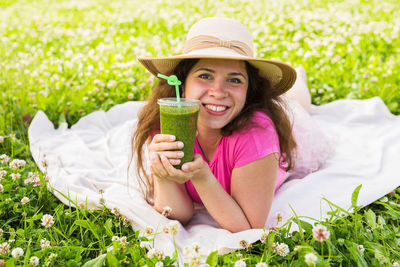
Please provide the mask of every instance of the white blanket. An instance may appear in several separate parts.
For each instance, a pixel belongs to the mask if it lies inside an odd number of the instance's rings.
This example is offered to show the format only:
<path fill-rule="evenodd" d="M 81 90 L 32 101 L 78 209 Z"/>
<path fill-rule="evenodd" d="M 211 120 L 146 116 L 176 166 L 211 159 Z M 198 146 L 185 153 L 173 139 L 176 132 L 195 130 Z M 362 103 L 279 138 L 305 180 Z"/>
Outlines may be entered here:
<path fill-rule="evenodd" d="M 284 222 L 293 216 L 291 206 L 297 215 L 320 219 L 326 218 L 331 208 L 321 197 L 325 198 L 343 208 L 348 210 L 351 206 L 351 194 L 358 185 L 362 184 L 358 204 L 364 206 L 375 201 L 400 185 L 398 166 L 400 159 L 400 116 L 395 116 L 390 113 L 380 98 L 376 97 L 366 100 L 339 100 L 320 106 L 312 106 L 311 113 L 314 122 L 332 139 L 335 152 L 328 160 L 323 168 L 300 179 L 292 179 L 285 182 L 276 194 L 266 226 L 276 226 L 275 215 L 278 211 L 282 213 Z M 37 112 L 29 128 L 29 139 L 32 156 L 43 172 L 47 172 L 50 186 L 55 189 L 54 194 L 66 205 L 73 205 L 56 191 L 69 195 L 76 203 L 87 202 L 89 208 L 98 208 L 101 196 L 108 208 L 118 207 L 122 214 L 129 218 L 134 229 L 142 230 L 149 225 L 160 230 L 171 222 L 155 211 L 144 201 L 132 176 L 127 179 L 127 169 L 130 152 L 130 140 L 136 121 L 137 113 L 144 102 L 128 102 L 115 106 L 107 112 L 97 111 L 82 118 L 69 129 L 63 123 L 57 130 L 42 111 Z M 180 228 L 175 240 L 179 253 L 186 246 L 196 242 L 200 247 L 200 252 L 206 255 L 212 250 L 218 250 L 222 254 L 240 248 L 239 241 L 256 242 L 263 230 L 250 230 L 233 234 L 220 228 L 205 210 L 198 210 L 188 226 Z M 174 249 L 172 236 L 160 232 L 155 239 L 155 247 L 162 250 L 168 255 L 172 255 Z M 47 169 L 42 165 L 43 159 L 48 163 Z M 104 191 L 103 195 L 99 194 L 100 189 Z"/>

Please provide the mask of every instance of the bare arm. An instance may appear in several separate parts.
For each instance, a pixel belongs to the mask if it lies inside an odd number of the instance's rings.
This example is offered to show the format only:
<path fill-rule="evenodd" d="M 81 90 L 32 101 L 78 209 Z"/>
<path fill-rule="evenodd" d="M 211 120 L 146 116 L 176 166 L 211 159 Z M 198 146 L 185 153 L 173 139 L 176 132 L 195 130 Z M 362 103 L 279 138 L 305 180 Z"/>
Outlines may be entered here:
<path fill-rule="evenodd" d="M 171 164 L 179 164 L 181 156 L 178 151 L 171 151 L 169 150 L 180 148 L 180 142 L 176 142 L 174 136 L 158 134 L 154 136 L 149 146 L 150 158 L 150 166 L 153 177 L 154 185 L 154 208 L 161 213 L 164 207 L 169 206 L 172 210 L 168 218 L 179 220 L 182 224 L 186 224 L 190 220 L 194 213 L 194 209 L 192 201 L 188 195 L 185 185 L 183 183 L 187 180 L 183 178 L 175 181 L 168 179 L 168 174 L 163 167 L 161 159 L 167 160 L 171 167 L 174 168 Z"/>
<path fill-rule="evenodd" d="M 231 196 L 227 193 L 213 176 L 202 177 L 198 177 L 191 179 L 205 206 L 213 218 L 224 228 L 232 232 L 236 232 L 253 228 L 263 228 L 265 224 L 271 205 L 273 198 L 278 168 L 278 161 L 276 155 L 270 153 L 270 155 L 241 167 L 234 169 L 232 174 L 231 191 Z"/>

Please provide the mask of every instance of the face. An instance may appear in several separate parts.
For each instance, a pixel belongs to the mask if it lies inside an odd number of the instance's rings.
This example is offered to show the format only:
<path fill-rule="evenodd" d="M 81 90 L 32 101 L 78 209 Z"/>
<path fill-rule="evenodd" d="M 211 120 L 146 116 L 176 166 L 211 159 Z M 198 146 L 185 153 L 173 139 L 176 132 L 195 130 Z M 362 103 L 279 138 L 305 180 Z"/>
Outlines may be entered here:
<path fill-rule="evenodd" d="M 246 67 L 244 61 L 215 59 L 200 59 L 194 66 L 189 73 L 184 84 L 184 97 L 201 100 L 198 122 L 199 127 L 215 129 L 221 129 L 236 117 L 244 107 L 245 103 L 248 85 L 248 77 Z"/>

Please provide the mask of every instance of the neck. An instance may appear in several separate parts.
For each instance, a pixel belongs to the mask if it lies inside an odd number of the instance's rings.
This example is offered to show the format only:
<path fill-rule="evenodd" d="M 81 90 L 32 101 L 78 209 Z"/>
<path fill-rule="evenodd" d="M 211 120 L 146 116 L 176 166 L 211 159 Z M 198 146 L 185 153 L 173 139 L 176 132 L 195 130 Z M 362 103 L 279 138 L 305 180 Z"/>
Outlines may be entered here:
<path fill-rule="evenodd" d="M 200 146 L 204 155 L 209 162 L 212 158 L 220 141 L 222 137 L 220 130 L 211 130 L 203 131 L 200 129 L 198 129 L 198 134 L 197 139 Z"/>

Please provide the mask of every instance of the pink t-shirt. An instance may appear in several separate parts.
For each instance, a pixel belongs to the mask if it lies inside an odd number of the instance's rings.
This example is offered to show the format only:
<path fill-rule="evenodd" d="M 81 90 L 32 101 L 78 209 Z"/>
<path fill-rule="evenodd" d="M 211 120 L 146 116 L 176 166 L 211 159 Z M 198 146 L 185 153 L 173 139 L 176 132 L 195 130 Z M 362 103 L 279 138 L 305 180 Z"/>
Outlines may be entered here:
<path fill-rule="evenodd" d="M 243 129 L 229 136 L 223 137 L 219 143 L 212 159 L 208 162 L 202 153 L 200 146 L 196 140 L 194 151 L 195 154 L 200 154 L 208 164 L 213 174 L 229 195 L 231 191 L 231 175 L 234 168 L 240 167 L 271 154 L 276 152 L 280 155 L 279 139 L 272 120 L 264 113 L 260 112 L 256 112 L 253 118 L 253 122 L 260 127 L 253 126 L 249 129 Z M 186 187 L 189 195 L 194 202 L 201 203 L 202 202 L 195 188 L 189 179 L 186 183 Z M 282 183 L 286 176 L 286 172 L 283 167 L 279 167 L 275 191 Z"/>

